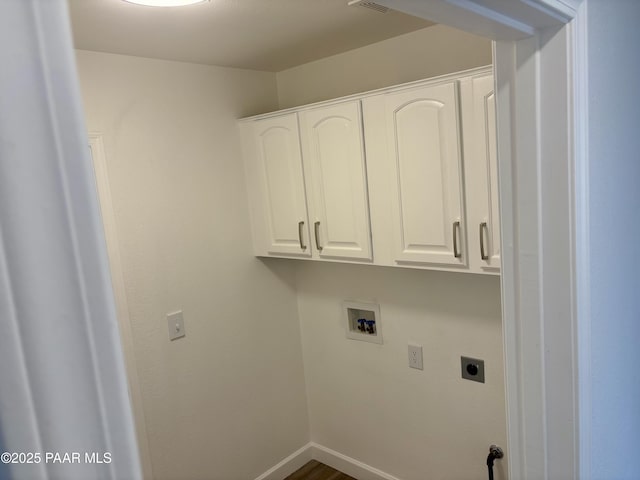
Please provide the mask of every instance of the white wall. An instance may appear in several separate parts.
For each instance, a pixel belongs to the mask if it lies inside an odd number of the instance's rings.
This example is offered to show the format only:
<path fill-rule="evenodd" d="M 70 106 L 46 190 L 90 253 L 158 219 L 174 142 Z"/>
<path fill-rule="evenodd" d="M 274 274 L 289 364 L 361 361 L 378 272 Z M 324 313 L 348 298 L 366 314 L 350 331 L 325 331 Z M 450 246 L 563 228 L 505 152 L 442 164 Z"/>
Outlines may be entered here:
<path fill-rule="evenodd" d="M 354 265 L 300 263 L 298 270 L 297 281 L 312 440 L 404 480 L 485 478 L 488 447 L 493 443 L 506 446 L 506 438 L 499 277 Z M 341 309 L 343 299 L 379 303 L 381 312 L 383 345 L 346 339 Z M 460 355 L 485 359 L 486 384 L 460 379 Z M 423 345 L 424 371 L 408 369 L 407 343 Z M 506 464 L 498 461 L 495 478 L 505 478 Z"/>
<path fill-rule="evenodd" d="M 492 64 L 491 42 L 486 39 L 442 25 L 436 25 L 390 39 L 286 70 L 277 73 L 279 102 L 281 109 L 393 85 L 486 65 Z"/>
<path fill-rule="evenodd" d="M 468 479 L 486 478 L 486 455 L 492 442 L 506 447 L 506 434 L 499 278 L 495 277 L 379 267 L 299 262 L 297 269 L 297 286 L 312 440 L 404 480 L 431 478 Z M 491 42 L 444 26 L 437 26 L 278 73 L 278 89 L 281 108 L 484 65 L 491 64 Z M 346 339 L 341 314 L 342 300 L 374 301 L 380 303 L 384 344 L 380 346 Z M 486 360 L 487 382 L 483 384 L 460 379 L 460 355 L 476 357 Z M 407 345 L 410 341 L 423 345 L 425 369 L 421 371 L 408 369 Z M 505 478 L 506 459 L 496 467 L 496 478 Z"/>
<path fill-rule="evenodd" d="M 589 125 L 590 229 L 592 344 L 592 438 L 591 445 L 593 479 L 637 479 L 640 474 L 640 456 L 637 451 L 640 440 L 640 343 L 640 302 L 638 274 L 640 270 L 640 251 L 637 246 L 640 230 L 638 215 L 640 207 L 640 97 L 637 80 L 640 76 L 640 31 L 637 24 L 640 19 L 640 3 L 635 0 L 588 0 Z"/>
<path fill-rule="evenodd" d="M 205 478 L 227 480 L 254 478 L 309 441 L 308 423 L 293 270 L 287 262 L 263 262 L 252 257 L 248 209 L 235 119 L 276 108 L 276 86 L 274 74 L 80 51 L 77 59 L 89 130 L 103 135 L 122 259 L 154 476 L 158 479 Z M 184 311 L 187 336 L 172 343 L 168 339 L 165 314 L 180 309 Z"/>
<path fill-rule="evenodd" d="M 249 220 L 235 118 L 280 108 L 478 66 L 491 63 L 491 42 L 439 26 L 275 74 L 78 51 L 79 68 L 89 130 L 103 133 L 119 237 L 154 474 L 156 478 L 253 479 L 310 439 L 406 480 L 429 478 L 482 478 L 486 473 L 485 459 L 490 443 L 506 444 L 499 281 L 494 277 L 387 268 L 254 259 L 251 254 Z M 385 345 L 379 346 L 345 339 L 339 304 L 345 299 L 377 301 L 381 304 Z M 460 354 L 485 359 L 488 379 L 485 385 L 460 379 Z M 169 343 L 164 315 L 178 308 L 184 311 L 188 337 Z M 408 370 L 406 346 L 409 341 L 424 345 L 425 371 Z M 507 464 L 500 464 L 496 478 L 502 478 Z"/>

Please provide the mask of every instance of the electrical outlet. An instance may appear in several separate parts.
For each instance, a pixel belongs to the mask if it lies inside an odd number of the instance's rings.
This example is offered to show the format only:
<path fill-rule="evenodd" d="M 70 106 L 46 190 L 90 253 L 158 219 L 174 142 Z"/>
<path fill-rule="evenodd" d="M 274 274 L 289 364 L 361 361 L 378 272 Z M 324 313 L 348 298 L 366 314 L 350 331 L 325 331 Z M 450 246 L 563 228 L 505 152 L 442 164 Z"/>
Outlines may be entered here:
<path fill-rule="evenodd" d="M 409 367 L 412 368 L 423 370 L 423 361 L 422 346 L 409 344 L 408 347 L 408 351 Z"/>

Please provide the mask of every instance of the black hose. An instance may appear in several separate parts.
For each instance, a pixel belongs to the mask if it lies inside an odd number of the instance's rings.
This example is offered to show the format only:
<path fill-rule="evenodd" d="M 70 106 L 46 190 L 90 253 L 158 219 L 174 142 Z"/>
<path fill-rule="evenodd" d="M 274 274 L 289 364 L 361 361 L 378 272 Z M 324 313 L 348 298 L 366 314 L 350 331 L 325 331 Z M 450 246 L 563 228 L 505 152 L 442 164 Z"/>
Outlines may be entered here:
<path fill-rule="evenodd" d="M 495 459 L 499 459 L 503 458 L 504 454 L 501 448 L 496 445 L 491 445 L 489 449 L 489 454 L 486 462 L 488 470 L 488 474 L 489 480 L 494 480 L 493 469 Z"/>
<path fill-rule="evenodd" d="M 494 480 L 493 469 L 494 461 L 496 457 L 493 451 L 491 451 L 488 456 L 487 458 L 487 462 L 488 474 L 489 480 Z"/>

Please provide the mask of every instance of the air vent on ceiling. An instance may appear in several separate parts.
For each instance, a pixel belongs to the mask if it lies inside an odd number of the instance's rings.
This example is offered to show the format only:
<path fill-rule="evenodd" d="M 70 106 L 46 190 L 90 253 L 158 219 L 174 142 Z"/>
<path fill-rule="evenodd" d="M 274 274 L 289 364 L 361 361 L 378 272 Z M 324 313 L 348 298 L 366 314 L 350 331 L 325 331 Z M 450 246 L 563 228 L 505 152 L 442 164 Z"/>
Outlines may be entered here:
<path fill-rule="evenodd" d="M 348 6 L 358 6 L 370 9 L 375 11 L 379 13 L 387 13 L 390 8 L 383 6 L 371 1 L 359 0 L 352 0 L 348 2 Z"/>

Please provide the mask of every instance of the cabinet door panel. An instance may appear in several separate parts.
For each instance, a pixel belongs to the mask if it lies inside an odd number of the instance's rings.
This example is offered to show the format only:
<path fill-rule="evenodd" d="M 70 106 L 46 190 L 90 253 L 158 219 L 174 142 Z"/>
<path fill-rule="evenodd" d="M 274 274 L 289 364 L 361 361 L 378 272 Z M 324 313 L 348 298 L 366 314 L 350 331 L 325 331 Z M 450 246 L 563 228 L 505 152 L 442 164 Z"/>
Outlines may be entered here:
<path fill-rule="evenodd" d="M 256 155 L 261 183 L 263 210 L 266 220 L 266 251 L 272 254 L 290 254 L 298 256 L 310 256 L 307 213 L 297 120 L 296 113 L 258 121 L 254 124 L 254 136 L 256 143 Z M 301 241 L 306 248 L 301 248 Z"/>
<path fill-rule="evenodd" d="M 461 83 L 463 114 L 465 133 L 465 168 L 467 179 L 467 197 L 469 214 L 470 244 L 470 257 L 473 269 L 477 271 L 497 272 L 500 268 L 500 241 L 497 170 L 495 100 L 493 79 L 490 75 L 463 80 Z"/>
<path fill-rule="evenodd" d="M 308 189 L 311 193 L 310 198 L 310 219 L 314 232 L 316 252 L 320 258 L 346 258 L 360 260 L 372 260 L 366 180 L 366 172 L 361 120 L 360 102 L 355 102 L 333 105 L 301 112 L 301 132 Z"/>
<path fill-rule="evenodd" d="M 497 137 L 496 120 L 495 95 L 493 89 L 493 77 L 488 77 L 485 81 L 492 90 L 483 95 L 483 106 L 484 106 L 482 118 L 485 124 L 484 137 L 486 147 L 486 168 L 488 172 L 487 197 L 489 201 L 489 207 L 487 219 L 489 230 L 488 254 L 489 258 L 488 263 L 490 267 L 500 268 L 500 233 L 498 191 Z"/>
<path fill-rule="evenodd" d="M 386 106 L 388 155 L 391 166 L 389 173 L 392 180 L 392 206 L 395 228 L 395 261 L 461 266 L 465 265 L 462 216 L 459 135 L 455 83 L 420 88 L 386 95 Z"/>

